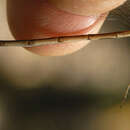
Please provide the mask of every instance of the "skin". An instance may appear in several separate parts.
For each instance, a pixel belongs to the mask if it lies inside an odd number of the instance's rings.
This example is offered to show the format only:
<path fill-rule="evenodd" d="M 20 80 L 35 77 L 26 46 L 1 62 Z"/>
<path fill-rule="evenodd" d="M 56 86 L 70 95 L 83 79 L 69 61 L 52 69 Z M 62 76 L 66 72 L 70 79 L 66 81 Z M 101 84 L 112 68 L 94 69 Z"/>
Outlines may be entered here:
<path fill-rule="evenodd" d="M 47 0 L 49 1 L 43 0 L 8 0 L 7 3 L 8 23 L 11 31 L 15 39 L 37 39 L 57 36 L 72 35 L 76 35 L 92 33 L 97 33 L 101 27 L 109 11 L 110 11 L 121 5 L 126 1 L 124 0 Z M 85 42 L 83 41 L 79 41 L 81 42 L 56 45 L 50 45 L 38 47 L 30 48 L 25 48 L 28 50 L 34 53 L 44 56 L 59 56 L 69 54 L 74 52 L 82 48 L 89 43 L 89 41 Z M 102 14 L 104 14 L 92 29 L 88 30 L 88 25 L 86 22 L 88 18 L 92 16 L 97 17 Z"/>

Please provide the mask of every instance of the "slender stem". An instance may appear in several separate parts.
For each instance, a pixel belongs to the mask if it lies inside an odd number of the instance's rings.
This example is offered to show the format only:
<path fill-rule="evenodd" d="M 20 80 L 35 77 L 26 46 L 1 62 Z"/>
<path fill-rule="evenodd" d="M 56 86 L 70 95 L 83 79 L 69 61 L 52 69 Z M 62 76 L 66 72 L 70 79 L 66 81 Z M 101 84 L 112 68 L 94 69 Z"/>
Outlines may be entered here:
<path fill-rule="evenodd" d="M 128 96 L 128 95 L 130 88 L 130 84 L 129 84 L 125 91 L 122 102 L 120 106 L 122 108 L 124 104 L 125 103 Z"/>
<path fill-rule="evenodd" d="M 17 46 L 24 47 L 33 47 L 45 45 L 56 44 L 60 44 L 64 43 L 75 42 L 83 40 L 95 40 L 108 39 L 112 39 L 121 38 L 130 37 L 130 30 L 128 31 L 114 32 L 110 33 L 94 34 L 83 35 L 73 36 L 67 36 L 59 37 L 49 38 L 41 39 L 25 40 L 0 40 L 0 46 L 15 46 L 19 47 Z"/>

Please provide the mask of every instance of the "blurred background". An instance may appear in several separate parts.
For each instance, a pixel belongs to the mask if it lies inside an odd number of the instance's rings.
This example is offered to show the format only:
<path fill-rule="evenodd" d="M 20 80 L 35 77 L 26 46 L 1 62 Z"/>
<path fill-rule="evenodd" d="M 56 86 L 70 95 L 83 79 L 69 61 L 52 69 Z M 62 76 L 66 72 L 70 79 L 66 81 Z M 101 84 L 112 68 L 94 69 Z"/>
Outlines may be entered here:
<path fill-rule="evenodd" d="M 93 41 L 83 49 L 73 54 L 62 57 L 42 57 L 31 53 L 19 47 L 1 47 L 0 50 L 0 129 L 3 130 L 70 130 L 95 130 L 93 129 L 102 130 L 126 130 L 130 128 L 130 104 L 129 99 L 122 109 L 120 109 L 120 104 L 125 90 L 130 82 L 130 38 L 125 39 Z M 100 32 L 108 32 L 126 30 L 130 29 L 127 25 L 118 21 L 126 20 L 116 14 L 116 16 L 112 15 L 106 21 Z M 2 40 L 13 39 L 8 27 L 6 16 L 6 0 L 0 0 L 0 28 L 5 28 L 0 30 L 0 39 Z"/>

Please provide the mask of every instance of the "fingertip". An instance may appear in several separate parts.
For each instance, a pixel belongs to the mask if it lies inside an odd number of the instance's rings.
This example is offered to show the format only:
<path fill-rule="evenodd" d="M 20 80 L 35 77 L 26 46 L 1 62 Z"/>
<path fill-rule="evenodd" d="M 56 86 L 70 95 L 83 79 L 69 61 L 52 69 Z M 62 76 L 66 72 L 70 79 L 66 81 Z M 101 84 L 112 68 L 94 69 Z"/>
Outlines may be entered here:
<path fill-rule="evenodd" d="M 105 17 L 102 18 L 102 19 L 98 16 L 83 16 L 71 13 L 66 12 L 58 9 L 50 4 L 45 0 L 40 1 L 28 0 L 29 1 L 23 0 L 9 0 L 7 1 L 8 5 L 8 22 L 12 33 L 15 38 L 15 39 L 19 40 L 34 39 L 39 39 L 43 38 L 59 36 L 78 35 L 82 35 L 90 33 L 97 33 L 103 23 L 105 19 Z M 81 42 L 74 43 L 70 43 L 58 45 L 50 45 L 38 47 L 26 48 L 28 50 L 37 54 L 41 55 L 52 56 L 56 56 L 69 54 L 75 52 L 80 49 L 87 45 L 89 41 L 79 41 Z"/>

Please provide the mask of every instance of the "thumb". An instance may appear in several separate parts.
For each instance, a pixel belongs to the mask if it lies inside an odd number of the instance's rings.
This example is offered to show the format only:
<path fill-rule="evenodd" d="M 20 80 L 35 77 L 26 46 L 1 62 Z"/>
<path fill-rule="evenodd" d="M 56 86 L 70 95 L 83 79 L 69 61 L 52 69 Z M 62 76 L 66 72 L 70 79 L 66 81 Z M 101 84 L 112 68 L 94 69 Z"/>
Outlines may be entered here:
<path fill-rule="evenodd" d="M 45 0 L 7 0 L 8 24 L 9 22 L 10 29 L 13 35 L 17 40 L 32 39 L 39 39 L 43 38 L 59 36 L 72 35 L 78 35 L 91 33 L 95 33 L 98 31 L 105 19 L 106 15 L 100 15 L 84 16 L 79 15 L 81 11 L 78 0 L 73 3 L 72 4 L 72 0 L 49 0 L 51 1 Z M 81 41 L 76 43 L 71 43 L 56 45 L 58 44 L 52 45 L 46 45 L 38 47 L 29 48 L 25 48 L 28 50 L 32 52 L 36 53 L 40 55 L 52 55 L 50 56 L 59 55 L 63 55 L 71 53 L 76 51 L 85 46 L 88 42 Z M 86 3 L 82 11 L 86 12 L 87 8 L 88 8 L 89 0 Z M 77 7 L 76 11 L 77 12 L 69 10 L 74 6 L 77 5 Z M 70 3 L 70 6 L 66 5 Z M 82 0 L 80 0 L 82 4 Z"/>

